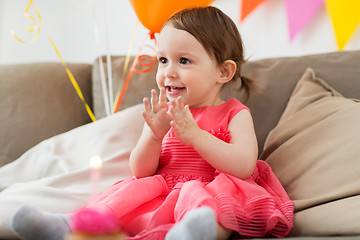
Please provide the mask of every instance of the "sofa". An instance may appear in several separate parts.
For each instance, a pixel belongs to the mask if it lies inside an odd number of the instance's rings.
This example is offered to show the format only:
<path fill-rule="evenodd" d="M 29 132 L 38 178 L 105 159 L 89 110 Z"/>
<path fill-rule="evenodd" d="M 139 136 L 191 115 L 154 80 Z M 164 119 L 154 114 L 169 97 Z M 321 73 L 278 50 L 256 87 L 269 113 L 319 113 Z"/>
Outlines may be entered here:
<path fill-rule="evenodd" d="M 148 96 L 151 88 L 156 88 L 155 79 L 156 68 L 146 73 L 134 73 L 118 112 L 109 116 L 105 114 L 101 84 L 99 60 L 103 60 L 106 68 L 106 57 L 95 59 L 94 64 L 67 63 L 77 81 L 84 97 L 98 120 L 92 122 L 82 102 L 76 93 L 61 63 L 37 63 L 0 65 L 0 205 L 0 239 L 17 239 L 9 227 L 10 218 L 19 206 L 27 204 L 45 211 L 65 213 L 75 210 L 89 200 L 92 194 L 103 190 L 112 184 L 131 175 L 127 158 L 140 135 L 144 121 L 141 116 L 142 98 Z M 291 57 L 280 57 L 246 62 L 242 70 L 243 75 L 257 80 L 262 92 L 252 95 L 246 105 L 251 109 L 259 147 L 259 158 L 268 162 L 295 204 L 294 226 L 287 239 L 360 239 L 360 102 L 360 51 L 356 50 Z M 126 56 L 111 56 L 114 95 L 124 81 L 123 68 Z M 91 175 L 93 171 L 89 165 L 89 159 L 98 154 L 103 162 L 98 188 L 94 189 Z M 222 96 L 225 100 L 234 97 L 242 100 L 241 81 L 236 81 L 222 90 Z"/>

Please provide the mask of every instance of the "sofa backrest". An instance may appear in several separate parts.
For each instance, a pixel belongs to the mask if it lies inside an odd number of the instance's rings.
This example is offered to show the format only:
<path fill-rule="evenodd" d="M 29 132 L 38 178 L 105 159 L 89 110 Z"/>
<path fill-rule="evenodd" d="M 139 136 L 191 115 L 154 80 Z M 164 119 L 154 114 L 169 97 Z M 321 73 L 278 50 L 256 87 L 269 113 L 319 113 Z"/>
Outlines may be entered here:
<path fill-rule="evenodd" d="M 15 160 L 26 151 L 41 141 L 53 136 L 90 122 L 91 121 L 80 99 L 77 95 L 61 63 L 48 63 L 36 63 L 20 64 L 0 65 L 0 147 L 0 166 L 4 165 Z M 92 107 L 91 88 L 91 64 L 67 64 L 78 83 L 88 104 Z"/>
<path fill-rule="evenodd" d="M 246 62 L 242 70 L 242 74 L 258 81 L 258 85 L 261 87 L 262 91 L 259 95 L 252 95 L 246 105 L 251 109 L 259 145 L 259 152 L 263 151 L 263 146 L 266 138 L 271 129 L 275 127 L 297 82 L 308 67 L 314 68 L 317 76 L 324 79 L 346 97 L 355 98 L 360 98 L 360 70 L 359 66 L 360 58 L 360 51 L 345 51 L 341 52 L 336 52 L 303 56 L 275 58 Z M 151 88 L 158 89 L 155 80 L 156 71 L 156 67 L 148 73 L 133 73 L 130 83 L 125 95 L 120 110 L 136 104 L 141 103 L 144 96 L 149 97 Z M 105 116 L 104 104 L 102 95 L 98 60 L 94 62 L 93 75 L 93 103 L 95 115 L 100 118 Z M 113 75 L 114 95 L 124 81 L 123 77 L 123 68 L 126 56 L 113 56 L 111 60 Z M 222 92 L 222 96 L 225 100 L 234 97 L 241 99 L 241 94 L 237 89 L 241 84 L 238 80 L 225 87 Z M 106 68 L 106 59 L 104 56 L 103 59 Z M 134 58 L 133 56 L 130 61 L 130 65 Z M 143 69 L 147 67 L 139 67 L 139 69 Z"/>

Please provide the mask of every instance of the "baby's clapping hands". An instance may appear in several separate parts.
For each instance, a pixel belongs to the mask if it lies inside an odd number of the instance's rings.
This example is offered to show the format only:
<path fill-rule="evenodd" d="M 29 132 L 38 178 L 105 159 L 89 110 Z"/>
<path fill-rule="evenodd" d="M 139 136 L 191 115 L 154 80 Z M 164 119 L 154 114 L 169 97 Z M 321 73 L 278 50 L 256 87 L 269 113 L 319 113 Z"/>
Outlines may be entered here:
<path fill-rule="evenodd" d="M 161 141 L 170 128 L 170 118 L 167 112 L 167 108 L 166 95 L 165 88 L 161 88 L 159 98 L 155 89 L 151 90 L 151 105 L 148 98 L 144 98 L 143 102 L 144 104 L 144 111 L 142 111 L 143 118 L 152 131 L 153 137 L 156 140 Z"/>
<path fill-rule="evenodd" d="M 144 110 L 142 114 L 147 124 L 150 128 L 152 132 L 153 138 L 158 141 L 162 140 L 165 135 L 172 126 L 175 136 L 182 142 L 187 145 L 191 145 L 198 134 L 201 130 L 193 117 L 188 105 L 185 105 L 181 97 L 175 99 L 170 101 L 169 109 L 167 105 L 165 88 L 161 88 L 159 96 L 154 88 L 151 92 L 151 100 L 145 97 L 143 101 L 144 105 Z"/>
<path fill-rule="evenodd" d="M 176 98 L 178 99 L 170 101 L 170 106 L 168 112 L 169 117 L 170 116 L 171 120 L 170 125 L 173 129 L 176 136 L 181 142 L 187 145 L 191 145 L 198 134 L 201 130 L 193 117 L 188 105 L 185 105 L 181 97 Z"/>

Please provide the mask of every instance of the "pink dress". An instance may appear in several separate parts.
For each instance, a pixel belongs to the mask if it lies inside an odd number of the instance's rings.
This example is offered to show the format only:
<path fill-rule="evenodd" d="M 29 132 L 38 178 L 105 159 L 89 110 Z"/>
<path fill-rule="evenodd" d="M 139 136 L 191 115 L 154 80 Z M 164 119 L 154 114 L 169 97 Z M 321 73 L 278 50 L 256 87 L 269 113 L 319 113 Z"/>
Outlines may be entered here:
<path fill-rule="evenodd" d="M 245 180 L 239 179 L 230 175 L 218 172 L 201 157 L 192 147 L 184 145 L 176 137 L 171 129 L 164 138 L 161 152 L 159 168 L 156 175 L 138 179 L 134 177 L 126 179 L 115 184 L 86 205 L 86 207 L 114 213 L 128 235 L 128 239 L 163 239 L 168 231 L 190 210 L 203 206 L 210 206 L 216 213 L 218 222 L 224 227 L 237 232 L 240 236 L 259 237 L 267 236 L 284 237 L 289 233 L 293 223 L 293 204 L 269 166 L 264 161 L 258 160 L 255 170 L 251 177 Z M 227 129 L 230 120 L 240 111 L 248 108 L 235 99 L 231 99 L 218 106 L 194 108 L 191 111 L 199 127 L 228 142 L 231 138 Z"/>

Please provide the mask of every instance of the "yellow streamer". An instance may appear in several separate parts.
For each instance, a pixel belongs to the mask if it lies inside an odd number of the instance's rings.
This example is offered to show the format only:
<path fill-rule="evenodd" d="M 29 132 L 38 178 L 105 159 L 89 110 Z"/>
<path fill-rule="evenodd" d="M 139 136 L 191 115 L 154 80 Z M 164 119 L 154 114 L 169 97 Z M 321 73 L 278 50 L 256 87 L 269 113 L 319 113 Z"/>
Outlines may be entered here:
<path fill-rule="evenodd" d="M 37 9 L 34 5 L 32 1 L 33 0 L 29 0 L 29 3 L 26 9 L 25 10 L 25 17 L 31 20 L 32 22 L 32 24 L 28 25 L 28 27 L 26 29 L 27 32 L 31 33 L 35 31 L 36 31 L 36 35 L 34 37 L 30 42 L 33 42 L 37 40 L 40 34 L 40 29 L 37 24 L 36 21 L 36 19 L 28 14 L 28 12 L 30 9 L 31 5 L 33 5 L 39 20 L 41 23 L 42 25 L 42 19 Z M 23 43 L 27 43 L 27 42 L 21 39 L 15 34 L 13 30 L 11 30 L 11 34 L 20 42 Z"/>
<path fill-rule="evenodd" d="M 79 97 L 83 103 L 88 114 L 92 121 L 96 121 L 96 119 L 91 109 L 87 103 L 77 82 L 75 78 L 68 67 L 67 66 L 56 46 L 54 42 L 48 33 L 47 32 L 47 36 L 49 40 L 60 60 L 65 69 L 68 76 L 73 86 Z M 29 0 L 29 3 L 25 11 L 25 17 L 30 19 L 33 23 L 31 24 L 26 28 L 27 32 L 31 33 L 32 32 L 37 31 L 35 37 L 29 42 L 33 42 L 36 41 L 40 33 L 40 28 L 37 23 L 35 18 L 29 15 L 28 12 L 29 11 L 31 6 L 33 7 L 36 12 L 36 13 L 41 24 L 41 26 L 43 26 L 43 22 L 40 14 L 38 10 L 32 0 Z M 11 30 L 12 35 L 20 42 L 23 43 L 29 43 L 21 39 L 15 34 L 13 30 Z"/>

